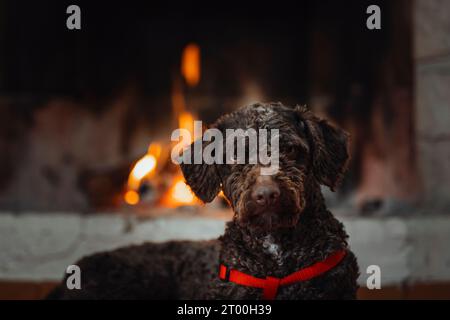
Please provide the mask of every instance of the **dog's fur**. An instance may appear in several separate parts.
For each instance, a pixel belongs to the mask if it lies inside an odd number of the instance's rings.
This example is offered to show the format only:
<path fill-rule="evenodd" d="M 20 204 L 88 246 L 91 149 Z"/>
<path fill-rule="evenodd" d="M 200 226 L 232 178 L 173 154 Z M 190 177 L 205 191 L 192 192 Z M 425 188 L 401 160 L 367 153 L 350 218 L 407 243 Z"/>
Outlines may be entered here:
<path fill-rule="evenodd" d="M 149 243 L 97 254 L 85 258 L 78 262 L 82 272 L 82 290 L 67 290 L 64 282 L 48 297 L 67 299 L 79 298 L 144 299 L 262 299 L 262 290 L 219 280 L 218 275 L 219 263 L 257 277 L 273 276 L 281 278 L 324 259 L 338 250 L 347 249 L 346 257 L 334 268 L 326 273 L 311 280 L 280 287 L 276 299 L 352 299 L 356 297 L 358 268 L 355 256 L 347 247 L 347 236 L 341 223 L 336 220 L 326 208 L 319 184 L 328 186 L 333 190 L 339 183 L 347 167 L 348 157 L 348 135 L 343 131 L 316 117 L 304 107 L 286 107 L 279 103 L 258 103 L 240 109 L 219 119 L 213 126 L 224 132 L 228 128 L 280 129 L 280 170 L 271 178 L 281 191 L 279 205 L 269 208 L 255 206 L 251 194 L 259 175 L 260 166 L 253 164 L 237 165 L 182 164 L 181 168 L 187 182 L 195 194 L 205 202 L 212 201 L 222 189 L 234 212 L 234 219 L 227 224 L 225 232 L 218 240 L 202 242 L 174 241 L 160 244 Z"/>

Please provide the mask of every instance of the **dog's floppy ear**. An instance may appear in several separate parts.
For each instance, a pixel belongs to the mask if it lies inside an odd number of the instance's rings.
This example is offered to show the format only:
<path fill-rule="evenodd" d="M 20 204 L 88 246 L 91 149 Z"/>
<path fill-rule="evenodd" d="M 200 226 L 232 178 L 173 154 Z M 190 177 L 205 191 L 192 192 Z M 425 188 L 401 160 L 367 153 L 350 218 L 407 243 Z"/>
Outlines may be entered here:
<path fill-rule="evenodd" d="M 297 109 L 304 124 L 306 133 L 310 142 L 310 146 L 312 154 L 312 166 L 313 172 L 318 182 L 329 187 L 333 191 L 341 182 L 347 169 L 349 160 L 349 134 L 345 131 L 332 125 L 326 121 L 315 116 L 304 107 L 298 107 Z"/>
<path fill-rule="evenodd" d="M 216 197 L 220 190 L 221 186 L 220 178 L 215 167 L 215 164 L 206 164 L 202 159 L 201 164 L 194 164 L 194 145 L 199 143 L 203 144 L 203 149 L 208 143 L 199 139 L 190 145 L 184 152 L 190 152 L 191 159 L 190 164 L 186 163 L 181 163 L 180 166 L 186 182 L 197 197 L 206 203 L 212 201 Z"/>

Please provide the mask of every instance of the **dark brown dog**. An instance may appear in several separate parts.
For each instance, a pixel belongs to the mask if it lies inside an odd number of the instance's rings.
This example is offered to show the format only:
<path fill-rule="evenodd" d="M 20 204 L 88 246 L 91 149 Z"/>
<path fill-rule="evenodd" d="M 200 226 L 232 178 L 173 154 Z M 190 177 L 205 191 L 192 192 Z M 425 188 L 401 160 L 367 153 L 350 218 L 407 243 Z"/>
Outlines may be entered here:
<path fill-rule="evenodd" d="M 193 299 L 261 299 L 262 289 L 220 280 L 218 274 L 220 263 L 256 278 L 282 278 L 322 260 L 341 250 L 345 250 L 345 257 L 332 269 L 309 280 L 278 287 L 276 299 L 352 299 L 356 297 L 358 268 L 354 255 L 347 247 L 347 236 L 341 223 L 336 220 L 326 208 L 320 188 L 321 184 L 334 189 L 343 177 L 348 161 L 348 135 L 343 131 L 316 117 L 304 107 L 286 107 L 279 103 L 258 103 L 240 109 L 219 119 L 213 126 L 223 132 L 227 129 L 247 128 L 262 129 L 279 129 L 280 137 L 279 143 L 280 149 L 279 170 L 274 176 L 260 176 L 260 165 L 254 164 L 182 164 L 181 168 L 187 182 L 195 194 L 205 202 L 211 202 L 222 189 L 234 211 L 234 218 L 227 225 L 224 235 L 215 241 L 199 242 L 176 241 L 160 244 L 145 244 L 94 255 L 83 259 L 78 263 L 83 273 L 82 290 L 67 290 L 62 284 L 49 298 L 134 298 L 153 299 L 170 298 Z"/>

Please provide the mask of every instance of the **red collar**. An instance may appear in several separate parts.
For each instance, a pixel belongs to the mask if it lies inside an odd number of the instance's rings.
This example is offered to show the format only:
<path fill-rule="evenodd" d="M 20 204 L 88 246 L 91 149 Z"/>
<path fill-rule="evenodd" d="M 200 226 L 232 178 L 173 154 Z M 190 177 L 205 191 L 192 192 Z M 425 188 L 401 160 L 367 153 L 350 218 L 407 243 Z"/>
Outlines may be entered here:
<path fill-rule="evenodd" d="M 222 264 L 220 265 L 219 276 L 220 280 L 229 281 L 241 285 L 252 287 L 261 288 L 263 289 L 263 299 L 267 300 L 271 300 L 275 299 L 279 286 L 288 285 L 296 282 L 309 280 L 322 274 L 334 268 L 344 257 L 347 251 L 343 250 L 340 250 L 325 259 L 310 266 L 299 270 L 283 278 L 279 278 L 267 276 L 265 279 L 257 278 L 234 269 L 230 269 Z"/>

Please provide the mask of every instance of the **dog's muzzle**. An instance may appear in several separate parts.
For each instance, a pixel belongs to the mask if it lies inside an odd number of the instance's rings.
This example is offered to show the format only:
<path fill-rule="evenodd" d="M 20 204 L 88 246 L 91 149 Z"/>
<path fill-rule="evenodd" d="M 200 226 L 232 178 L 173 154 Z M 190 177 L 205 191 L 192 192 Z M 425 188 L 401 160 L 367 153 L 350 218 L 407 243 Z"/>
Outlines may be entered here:
<path fill-rule="evenodd" d="M 255 206 L 261 209 L 272 207 L 275 207 L 279 205 L 280 195 L 280 191 L 279 187 L 275 181 L 273 180 L 271 176 L 259 176 L 256 180 L 251 192 L 251 200 Z"/>

